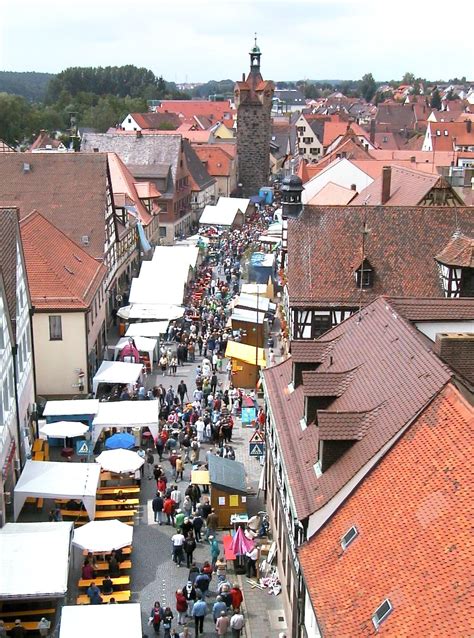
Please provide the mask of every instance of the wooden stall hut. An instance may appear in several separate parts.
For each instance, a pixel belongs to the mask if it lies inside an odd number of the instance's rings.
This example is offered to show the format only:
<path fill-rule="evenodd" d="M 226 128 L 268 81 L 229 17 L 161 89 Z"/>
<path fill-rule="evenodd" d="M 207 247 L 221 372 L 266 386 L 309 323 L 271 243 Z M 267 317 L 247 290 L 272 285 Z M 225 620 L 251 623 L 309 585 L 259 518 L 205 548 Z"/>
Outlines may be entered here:
<path fill-rule="evenodd" d="M 215 455 L 209 455 L 208 460 L 211 500 L 211 504 L 218 516 L 220 528 L 230 528 L 230 519 L 233 514 L 247 514 L 247 493 L 245 469 L 242 463 Z"/>
<path fill-rule="evenodd" d="M 234 387 L 243 388 L 247 389 L 256 387 L 259 376 L 260 368 L 266 368 L 265 352 L 262 348 L 258 348 L 242 343 L 228 340 L 227 344 L 225 356 L 231 360 L 232 368 L 232 383 Z"/>

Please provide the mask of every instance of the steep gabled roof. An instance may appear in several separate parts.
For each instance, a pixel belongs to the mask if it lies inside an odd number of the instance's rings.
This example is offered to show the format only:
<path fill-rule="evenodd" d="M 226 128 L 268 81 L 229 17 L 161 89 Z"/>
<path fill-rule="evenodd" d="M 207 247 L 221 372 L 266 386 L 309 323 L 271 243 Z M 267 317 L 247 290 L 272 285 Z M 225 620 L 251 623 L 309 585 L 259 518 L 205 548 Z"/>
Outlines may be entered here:
<path fill-rule="evenodd" d="M 131 113 L 130 115 L 142 129 L 159 129 L 163 127 L 171 129 L 177 129 L 181 123 L 180 117 L 175 113 L 147 112 L 145 113 Z"/>
<path fill-rule="evenodd" d="M 385 202 L 385 206 L 414 206 L 419 205 L 432 189 L 443 189 L 449 191 L 459 204 L 463 204 L 461 200 L 443 177 L 439 175 L 396 166 L 391 166 L 391 174 L 390 195 L 389 199 Z M 363 205 L 366 200 L 373 206 L 381 205 L 382 201 L 382 193 L 383 175 L 380 175 L 366 188 L 359 193 L 359 195 L 352 200 L 351 205 Z"/>
<path fill-rule="evenodd" d="M 438 255 L 436 255 L 436 260 L 441 263 L 446 265 L 459 267 L 474 268 L 474 238 L 471 234 L 470 238 L 460 233 L 455 233 L 448 243 Z"/>
<path fill-rule="evenodd" d="M 350 381 L 339 396 L 335 397 L 325 411 L 317 411 L 323 420 L 323 436 L 350 437 L 356 442 L 318 478 L 313 468 L 318 460 L 318 446 L 321 430 L 314 424 L 309 424 L 303 429 L 300 423 L 305 411 L 305 391 L 304 382 L 292 390 L 292 359 L 262 371 L 266 394 L 274 420 L 283 460 L 298 518 L 302 520 L 318 510 L 327 503 L 406 425 L 418 415 L 450 379 L 452 373 L 425 345 L 424 337 L 408 322 L 402 319 L 384 298 L 380 298 L 361 311 L 361 317 L 353 316 L 324 335 L 323 340 L 333 339 L 330 356 L 325 356 L 313 375 L 341 373 L 356 369 Z"/>
<path fill-rule="evenodd" d="M 375 206 L 323 207 L 306 206 L 300 219 L 288 221 L 288 286 L 290 305 L 300 307 L 327 308 L 331 307 L 356 308 L 360 303 L 364 305 L 379 295 L 422 297 L 444 297 L 439 271 L 435 258 L 446 245 L 456 230 L 469 237 L 474 237 L 474 214 L 471 208 L 427 207 L 379 207 Z M 359 292 L 353 272 L 362 260 L 362 230 L 365 219 L 369 232 L 365 244 L 365 256 L 372 265 L 374 272 L 373 287 Z"/>
<path fill-rule="evenodd" d="M 192 190 L 202 191 L 216 183 L 215 178 L 211 176 L 203 163 L 187 139 L 183 139 L 183 148 L 186 159 L 187 166 L 194 184 Z"/>
<path fill-rule="evenodd" d="M 41 130 L 38 136 L 28 150 L 32 151 L 40 149 L 45 149 L 49 147 L 52 149 L 57 149 L 60 147 L 64 147 L 64 144 L 60 140 L 52 139 L 49 135 L 45 130 Z"/>
<path fill-rule="evenodd" d="M 222 176 L 227 176 L 231 175 L 233 166 L 233 156 L 220 145 L 211 144 L 213 145 L 197 145 L 193 147 L 195 152 L 205 167 L 208 173 L 213 177 Z"/>
<path fill-rule="evenodd" d="M 15 152 L 15 149 L 11 146 L 7 144 L 4 140 L 0 139 L 0 153 L 6 153 Z"/>
<path fill-rule="evenodd" d="M 0 153 L 0 203 L 7 203 L 18 206 L 21 218 L 36 210 L 64 232 L 74 242 L 80 244 L 82 236 L 88 236 L 88 245 L 83 248 L 96 259 L 104 259 L 105 231 L 105 219 L 107 207 L 108 164 L 106 155 L 99 153 L 90 154 L 80 153 L 38 153 L 34 154 L 12 153 Z"/>
<path fill-rule="evenodd" d="M 12 328 L 13 336 L 13 344 L 16 343 L 17 290 L 17 245 L 19 244 L 21 250 L 21 243 L 19 233 L 18 210 L 14 208 L 0 208 L 0 270 L 3 276 L 3 281 L 9 316 L 9 321 Z"/>
<path fill-rule="evenodd" d="M 108 159 L 112 184 L 112 189 L 114 194 L 116 206 L 120 206 L 116 197 L 120 195 L 127 197 L 143 225 L 148 225 L 152 220 L 152 216 L 142 202 L 138 193 L 133 175 L 121 160 L 117 154 L 113 153 L 108 153 Z M 148 183 L 143 183 L 144 187 Z M 158 193 L 157 198 L 161 195 Z"/>
<path fill-rule="evenodd" d="M 86 310 L 89 306 L 106 275 L 106 267 L 98 262 L 51 223 L 36 210 L 21 221 L 20 226 L 32 303 L 39 310 Z"/>
<path fill-rule="evenodd" d="M 390 304 L 401 316 L 410 321 L 416 322 L 455 321 L 474 321 L 474 298 L 442 298 L 438 299 L 428 298 L 401 298 L 391 297 L 387 299 Z"/>
<path fill-rule="evenodd" d="M 422 638 L 429 636 L 467 636 L 472 634 L 472 615 L 467 612 L 466 601 L 471 598 L 474 563 L 471 547 L 472 533 L 468 512 L 472 512 L 474 411 L 452 384 L 448 384 L 415 420 L 399 440 L 326 524 L 298 553 L 303 575 L 322 635 L 329 637 L 375 635 L 371 617 L 385 598 L 390 600 L 393 610 L 380 627 L 380 635 Z M 354 525 L 359 534 L 344 552 L 339 541 Z"/>

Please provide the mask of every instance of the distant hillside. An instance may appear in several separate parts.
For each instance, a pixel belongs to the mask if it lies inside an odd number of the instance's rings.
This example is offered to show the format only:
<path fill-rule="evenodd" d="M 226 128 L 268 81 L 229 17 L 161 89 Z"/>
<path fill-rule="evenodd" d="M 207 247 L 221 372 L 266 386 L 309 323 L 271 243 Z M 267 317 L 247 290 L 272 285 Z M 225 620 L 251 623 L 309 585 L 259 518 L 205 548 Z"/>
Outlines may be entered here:
<path fill-rule="evenodd" d="M 24 97 L 30 101 L 43 101 L 49 81 L 55 76 L 49 73 L 29 72 L 16 72 L 0 71 L 0 92 L 4 92 L 19 95 Z"/>

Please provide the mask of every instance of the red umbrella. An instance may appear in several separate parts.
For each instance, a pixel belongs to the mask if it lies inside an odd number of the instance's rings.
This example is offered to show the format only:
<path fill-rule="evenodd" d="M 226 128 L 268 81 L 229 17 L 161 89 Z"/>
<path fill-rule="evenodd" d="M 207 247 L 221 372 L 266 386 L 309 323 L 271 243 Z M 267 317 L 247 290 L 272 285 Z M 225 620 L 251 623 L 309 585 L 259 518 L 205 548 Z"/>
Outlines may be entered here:
<path fill-rule="evenodd" d="M 244 555 L 254 547 L 254 542 L 251 540 L 245 537 L 242 527 L 239 526 L 232 540 L 230 547 L 233 552 L 236 556 L 240 555 Z"/>

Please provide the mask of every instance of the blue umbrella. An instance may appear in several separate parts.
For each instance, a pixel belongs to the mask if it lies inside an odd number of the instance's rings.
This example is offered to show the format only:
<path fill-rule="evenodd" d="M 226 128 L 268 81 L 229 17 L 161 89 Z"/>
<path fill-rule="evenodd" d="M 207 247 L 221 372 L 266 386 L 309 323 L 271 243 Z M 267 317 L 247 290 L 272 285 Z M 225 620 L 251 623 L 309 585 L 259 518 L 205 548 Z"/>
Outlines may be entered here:
<path fill-rule="evenodd" d="M 130 449 L 136 446 L 134 437 L 130 434 L 126 433 L 116 433 L 107 439 L 104 446 L 108 449 Z"/>

